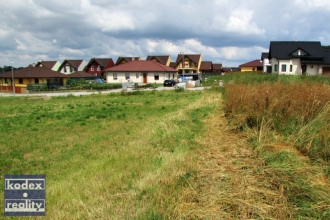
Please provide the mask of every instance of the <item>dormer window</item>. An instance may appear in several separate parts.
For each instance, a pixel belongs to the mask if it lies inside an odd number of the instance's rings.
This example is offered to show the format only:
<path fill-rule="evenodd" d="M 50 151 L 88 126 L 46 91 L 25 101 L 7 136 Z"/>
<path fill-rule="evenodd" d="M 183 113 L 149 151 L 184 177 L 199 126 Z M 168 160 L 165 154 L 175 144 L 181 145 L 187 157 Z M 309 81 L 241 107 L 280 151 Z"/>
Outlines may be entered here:
<path fill-rule="evenodd" d="M 293 56 L 306 56 L 307 54 L 307 53 L 300 49 L 298 50 L 293 53 Z"/>

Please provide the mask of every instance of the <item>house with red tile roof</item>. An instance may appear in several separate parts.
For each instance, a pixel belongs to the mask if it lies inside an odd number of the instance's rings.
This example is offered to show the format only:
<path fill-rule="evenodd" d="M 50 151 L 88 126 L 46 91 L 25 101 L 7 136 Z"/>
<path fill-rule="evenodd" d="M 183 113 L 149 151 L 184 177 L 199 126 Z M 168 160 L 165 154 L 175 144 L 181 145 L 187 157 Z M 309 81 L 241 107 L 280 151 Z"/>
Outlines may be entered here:
<path fill-rule="evenodd" d="M 202 61 L 201 64 L 199 71 L 203 74 L 208 73 L 212 73 L 213 71 L 213 65 L 211 61 Z"/>
<path fill-rule="evenodd" d="M 42 66 L 43 67 L 37 66 L 39 67 L 30 67 L 22 68 L 2 74 L 0 74 L 0 90 L 5 91 L 13 91 L 12 77 L 13 75 L 14 81 L 15 93 L 27 93 L 28 85 L 33 84 L 44 84 L 47 86 L 51 86 L 55 85 L 57 86 L 61 86 L 65 85 L 68 77 L 67 75 L 54 71 Z"/>
<path fill-rule="evenodd" d="M 260 74 L 263 70 L 263 63 L 260 59 L 256 59 L 256 60 L 251 61 L 240 65 L 241 72 L 260 72 Z"/>
<path fill-rule="evenodd" d="M 149 56 L 145 59 L 148 60 L 152 60 L 160 63 L 166 66 L 169 66 L 172 61 L 170 56 L 168 55 L 156 55 L 158 56 L 147 55 Z"/>
<path fill-rule="evenodd" d="M 173 68 L 169 67 L 157 62 L 150 60 L 135 60 L 123 64 L 106 69 L 105 70 L 106 79 L 107 83 L 121 83 L 126 82 L 130 80 L 136 83 L 163 83 L 167 79 L 177 79 L 177 70 Z"/>
<path fill-rule="evenodd" d="M 104 71 L 104 69 L 106 69 L 114 66 L 114 62 L 113 62 L 112 58 L 91 58 L 91 59 L 84 69 L 85 71 L 86 72 L 92 75 L 100 77 L 103 77 Z"/>
<path fill-rule="evenodd" d="M 64 74 L 70 74 L 76 71 L 83 71 L 86 65 L 86 62 L 83 60 L 64 60 L 60 66 L 58 70 L 58 72 L 60 72 Z"/>
<path fill-rule="evenodd" d="M 62 64 L 58 61 L 46 61 L 42 60 L 38 62 L 33 66 L 40 67 L 45 67 L 49 69 L 54 71 L 58 71 L 58 70 L 61 65 Z"/>
<path fill-rule="evenodd" d="M 141 58 L 139 57 L 118 57 L 118 58 L 115 64 L 116 66 L 119 65 L 129 62 L 136 60 L 141 60 Z"/>

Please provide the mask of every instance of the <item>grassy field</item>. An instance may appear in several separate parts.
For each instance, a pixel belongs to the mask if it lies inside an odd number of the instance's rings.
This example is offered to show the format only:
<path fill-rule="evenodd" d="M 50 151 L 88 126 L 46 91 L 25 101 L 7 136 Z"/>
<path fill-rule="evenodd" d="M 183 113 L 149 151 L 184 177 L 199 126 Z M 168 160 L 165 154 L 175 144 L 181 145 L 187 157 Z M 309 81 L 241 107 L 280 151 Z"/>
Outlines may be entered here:
<path fill-rule="evenodd" d="M 195 175 L 194 149 L 196 148 L 196 139 L 203 131 L 203 121 L 215 107 L 216 102 L 212 101 L 213 97 L 205 92 L 185 92 L 166 91 L 162 92 L 141 92 L 103 95 L 56 97 L 52 98 L 42 97 L 27 97 L 1 98 L 0 119 L 1 138 L 0 143 L 0 171 L 1 175 L 0 188 L 3 188 L 3 174 L 46 174 L 47 188 L 46 196 L 47 200 L 47 217 L 55 219 L 133 219 L 167 218 L 172 215 L 180 189 L 187 186 L 187 180 Z M 0 191 L 0 203 L 3 207 L 3 191 Z"/>
<path fill-rule="evenodd" d="M 25 97 L 1 98 L 0 119 L 0 174 L 47 174 L 46 214 L 48 219 L 330 219 L 329 148 L 329 112 L 330 88 L 327 77 L 293 77 L 270 75 L 247 75 L 241 74 L 211 77 L 202 84 L 214 86 L 211 90 L 199 91 L 158 91 L 69 97 Z M 3 191 L 0 190 L 0 209 L 3 209 Z M 225 87 L 219 88 L 218 80 L 223 80 Z M 1 175 L 0 189 L 4 187 Z"/>

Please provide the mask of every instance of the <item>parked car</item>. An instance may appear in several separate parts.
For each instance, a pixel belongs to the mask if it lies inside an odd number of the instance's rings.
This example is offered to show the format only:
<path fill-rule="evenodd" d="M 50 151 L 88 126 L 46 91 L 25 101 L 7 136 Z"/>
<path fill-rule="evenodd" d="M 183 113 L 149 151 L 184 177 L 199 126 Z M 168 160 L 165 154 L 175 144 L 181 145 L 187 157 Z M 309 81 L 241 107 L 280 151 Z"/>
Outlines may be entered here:
<path fill-rule="evenodd" d="M 166 87 L 171 87 L 175 86 L 177 82 L 174 80 L 165 80 L 163 84 L 165 88 Z"/>

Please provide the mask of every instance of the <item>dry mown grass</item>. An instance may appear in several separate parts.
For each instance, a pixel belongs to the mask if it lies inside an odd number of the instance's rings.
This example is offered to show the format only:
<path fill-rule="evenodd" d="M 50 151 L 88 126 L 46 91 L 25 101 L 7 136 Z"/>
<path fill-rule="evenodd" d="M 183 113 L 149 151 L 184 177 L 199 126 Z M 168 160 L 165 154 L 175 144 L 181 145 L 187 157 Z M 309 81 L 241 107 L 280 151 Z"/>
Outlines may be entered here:
<path fill-rule="evenodd" d="M 309 159 L 296 150 L 290 143 L 269 144 L 254 151 L 247 141 L 253 134 L 237 132 L 228 126 L 228 122 L 219 106 L 218 114 L 214 115 L 207 120 L 208 127 L 207 136 L 199 141 L 200 146 L 198 161 L 197 176 L 183 192 L 179 198 L 178 205 L 175 210 L 175 218 L 186 219 L 295 219 L 301 217 L 310 219 L 314 216 L 327 216 L 327 211 L 330 207 L 329 192 L 329 184 L 326 176 L 319 170 L 320 166 L 312 166 Z M 263 154 L 257 154 L 262 150 Z"/>

